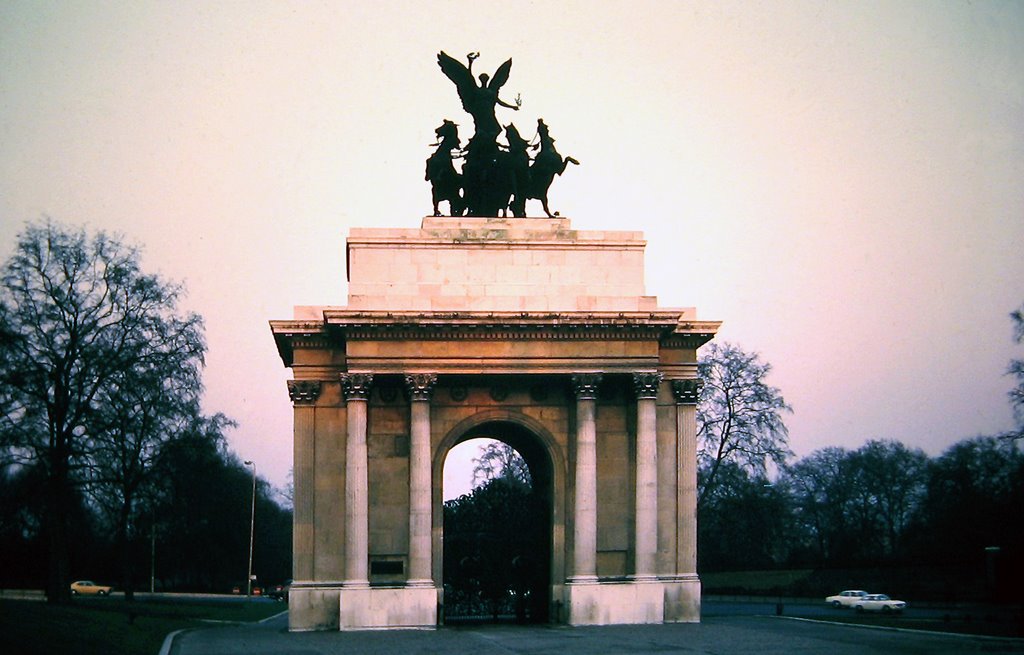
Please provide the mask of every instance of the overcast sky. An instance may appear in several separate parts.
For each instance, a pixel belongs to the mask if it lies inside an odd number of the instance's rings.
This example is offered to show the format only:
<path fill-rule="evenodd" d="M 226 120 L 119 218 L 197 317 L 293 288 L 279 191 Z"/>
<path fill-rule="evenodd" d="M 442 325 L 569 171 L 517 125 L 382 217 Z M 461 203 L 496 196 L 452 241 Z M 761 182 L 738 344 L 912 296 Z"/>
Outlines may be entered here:
<path fill-rule="evenodd" d="M 291 405 L 267 320 L 292 318 L 292 305 L 346 304 L 344 240 L 349 227 L 417 227 L 430 209 L 430 188 L 421 176 L 435 127 L 446 117 L 471 128 L 452 86 L 435 64 L 439 49 L 457 57 L 480 50 L 475 72 L 491 72 L 510 56 L 514 62 L 504 98 L 523 97 L 521 112 L 498 111 L 528 137 L 543 116 L 562 153 L 582 161 L 551 187 L 551 204 L 579 230 L 637 229 L 647 236 L 646 285 L 662 307 L 695 306 L 701 319 L 725 321 L 719 337 L 758 352 L 775 367 L 769 380 L 796 410 L 788 421 L 792 448 L 800 457 L 829 444 L 854 448 L 875 437 L 896 439 L 935 455 L 957 440 L 1010 428 L 1008 361 L 1023 354 L 1013 342 L 1008 313 L 1024 301 L 1024 4 L 1017 2 L 424 2 L 7 2 L 0 3 L 0 255 L 6 260 L 25 221 L 43 217 L 122 233 L 144 247 L 144 267 L 189 286 L 188 307 L 205 316 L 209 343 L 205 407 L 237 419 L 230 446 L 272 482 L 283 486 L 291 466 Z"/>

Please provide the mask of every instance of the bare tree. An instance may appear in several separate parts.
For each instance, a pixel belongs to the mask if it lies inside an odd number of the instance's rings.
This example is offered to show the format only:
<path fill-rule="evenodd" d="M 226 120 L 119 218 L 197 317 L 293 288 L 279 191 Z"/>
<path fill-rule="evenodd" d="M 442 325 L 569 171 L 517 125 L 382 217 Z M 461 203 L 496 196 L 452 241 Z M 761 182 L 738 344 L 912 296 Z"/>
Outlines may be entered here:
<path fill-rule="evenodd" d="M 805 528 L 814 542 L 813 547 L 822 560 L 830 560 L 845 557 L 853 540 L 847 537 L 849 532 L 847 510 L 852 494 L 849 469 L 849 452 L 839 447 L 827 447 L 816 451 L 799 461 L 785 468 L 785 478 L 792 494 L 796 518 Z"/>
<path fill-rule="evenodd" d="M 473 486 L 477 487 L 486 482 L 495 479 L 502 479 L 520 484 L 528 488 L 531 484 L 531 477 L 529 469 L 524 459 L 513 447 L 506 443 L 499 441 L 490 441 L 487 445 L 480 446 L 478 456 L 473 459 L 474 464 L 473 475 Z"/>
<path fill-rule="evenodd" d="M 928 470 L 928 457 L 922 450 L 908 448 L 902 443 L 890 440 L 871 440 L 853 452 L 833 446 L 821 449 L 785 469 L 784 479 L 792 490 L 796 519 L 815 540 L 815 549 L 823 561 L 848 562 L 858 559 L 891 558 L 900 554 L 912 523 L 918 515 L 925 495 Z"/>
<path fill-rule="evenodd" d="M 181 287 L 140 271 L 138 249 L 102 232 L 90 236 L 82 229 L 67 229 L 48 219 L 40 224 L 29 224 L 20 235 L 14 253 L 3 268 L 0 307 L 0 430 L 6 454 L 15 462 L 42 466 L 46 480 L 45 527 L 50 551 L 46 592 L 51 602 L 68 602 L 70 569 L 68 522 L 79 487 L 86 481 L 96 434 L 103 429 L 97 408 L 101 397 L 109 394 L 119 377 L 159 355 L 151 341 L 174 314 Z M 198 333 L 201 319 L 191 314 L 181 320 Z"/>
<path fill-rule="evenodd" d="M 1024 359 L 1015 359 L 1010 362 L 1008 369 L 1008 374 L 1014 377 L 1017 384 L 1008 394 L 1017 424 L 1014 430 L 1007 435 L 1012 439 L 1024 439 Z M 1024 342 L 1024 304 L 1014 311 L 1010 315 L 1014 325 L 1014 339 L 1019 344 Z"/>
<path fill-rule="evenodd" d="M 919 449 L 910 449 L 900 442 L 889 440 L 872 440 L 851 454 L 853 474 L 848 480 L 852 487 L 860 491 L 861 504 L 870 532 L 866 537 L 868 543 L 877 544 L 878 553 L 866 553 L 891 557 L 897 554 L 910 523 L 921 505 L 925 494 L 928 469 L 928 456 Z"/>
<path fill-rule="evenodd" d="M 133 559 L 130 555 L 130 542 L 137 516 L 138 503 L 156 475 L 162 475 L 157 463 L 163 448 L 188 430 L 195 417 L 200 414 L 199 395 L 201 390 L 202 340 L 196 316 L 185 319 L 172 318 L 155 324 L 150 341 L 150 355 L 112 377 L 111 383 L 99 395 L 96 420 L 89 451 L 89 472 L 88 489 L 91 495 L 114 520 L 117 543 L 122 553 L 122 586 L 129 601 L 133 599 Z"/>
<path fill-rule="evenodd" d="M 770 364 L 761 361 L 758 354 L 746 352 L 736 345 L 711 343 L 699 359 L 698 370 L 704 384 L 697 410 L 698 427 L 698 463 L 702 470 L 698 499 L 698 505 L 718 482 L 718 473 L 724 463 L 732 462 L 758 475 L 764 476 L 769 461 L 781 466 L 791 453 L 788 447 L 788 432 L 782 418 L 783 413 L 792 412 L 792 408 L 785 403 L 780 390 L 767 384 L 766 379 L 771 370 Z"/>

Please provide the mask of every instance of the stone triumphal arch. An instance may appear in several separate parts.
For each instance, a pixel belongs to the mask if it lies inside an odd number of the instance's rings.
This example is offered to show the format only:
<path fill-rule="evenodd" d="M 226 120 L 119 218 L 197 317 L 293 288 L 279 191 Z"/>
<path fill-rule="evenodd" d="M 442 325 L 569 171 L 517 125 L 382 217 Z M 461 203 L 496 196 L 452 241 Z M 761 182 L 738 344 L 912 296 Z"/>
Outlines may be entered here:
<path fill-rule="evenodd" d="M 294 319 L 270 322 L 280 356 L 294 374 L 287 387 L 294 406 L 294 576 L 289 609 L 291 630 L 430 627 L 442 616 L 442 467 L 448 451 L 462 440 L 497 432 L 533 464 L 550 496 L 550 620 L 574 625 L 698 621 L 701 587 L 696 571 L 696 349 L 713 337 L 720 323 L 698 320 L 694 308 L 662 308 L 644 290 L 642 233 L 631 231 L 576 231 L 567 219 L 455 218 L 424 218 L 419 229 L 352 229 L 347 240 L 349 291 L 347 306 L 296 307 Z"/>

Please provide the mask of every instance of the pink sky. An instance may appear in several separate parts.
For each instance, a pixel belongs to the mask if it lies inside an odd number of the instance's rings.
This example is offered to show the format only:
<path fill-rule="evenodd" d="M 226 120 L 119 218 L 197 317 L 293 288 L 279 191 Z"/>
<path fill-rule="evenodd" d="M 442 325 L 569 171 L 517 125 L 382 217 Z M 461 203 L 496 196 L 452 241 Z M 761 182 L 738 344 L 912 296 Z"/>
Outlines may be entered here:
<path fill-rule="evenodd" d="M 522 93 L 523 111 L 498 114 L 528 135 L 543 116 L 563 153 L 582 161 L 552 186 L 552 204 L 579 229 L 640 229 L 647 236 L 647 288 L 663 306 L 697 306 L 700 318 L 725 321 L 720 337 L 761 353 L 775 368 L 770 380 L 796 409 L 788 421 L 792 447 L 799 456 L 829 444 L 853 448 L 872 438 L 895 438 L 934 455 L 957 440 L 1010 427 L 1006 363 L 1023 353 L 1012 341 L 1008 313 L 1024 301 L 1024 5 L 1012 2 L 556 2 L 219 2 L 46 3 L 9 1 L 0 5 L 0 251 L 5 260 L 23 223 L 47 214 L 62 221 L 122 232 L 145 247 L 145 266 L 189 285 L 189 306 L 206 318 L 209 343 L 206 407 L 237 419 L 230 445 L 274 484 L 284 484 L 291 466 L 291 408 L 267 320 L 290 317 L 293 304 L 345 304 L 344 236 L 352 226 L 415 227 L 431 207 L 422 173 L 435 127 L 445 118 L 471 124 L 434 60 L 439 49 L 458 57 L 478 49 L 478 73 L 514 60 L 506 98 Z"/>

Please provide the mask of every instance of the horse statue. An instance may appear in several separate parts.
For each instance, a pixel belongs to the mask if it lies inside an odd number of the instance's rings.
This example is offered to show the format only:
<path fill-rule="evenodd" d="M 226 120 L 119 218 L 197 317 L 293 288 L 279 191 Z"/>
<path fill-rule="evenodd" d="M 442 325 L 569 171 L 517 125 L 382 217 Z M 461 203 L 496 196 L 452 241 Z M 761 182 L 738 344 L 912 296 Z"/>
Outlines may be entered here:
<path fill-rule="evenodd" d="M 469 142 L 462 172 L 464 202 L 468 216 L 481 217 L 506 217 L 510 200 L 515 190 L 515 176 L 510 165 L 510 155 L 497 144 L 475 138 Z"/>
<path fill-rule="evenodd" d="M 522 138 L 514 124 L 509 124 L 505 130 L 508 143 L 507 161 L 512 174 L 513 187 L 509 207 L 514 217 L 523 219 L 526 215 L 525 208 L 528 190 L 530 186 L 530 157 L 528 152 L 529 142 Z"/>
<path fill-rule="evenodd" d="M 538 119 L 538 131 L 539 143 L 531 147 L 539 149 L 529 170 L 529 185 L 525 198 L 539 199 L 547 216 L 553 218 L 558 215 L 549 211 L 547 193 L 555 175 L 562 175 L 569 164 L 579 165 L 579 161 L 572 157 L 562 158 L 555 148 L 554 144 L 555 140 L 550 136 L 549 129 L 542 119 Z"/>
<path fill-rule="evenodd" d="M 425 180 L 431 183 L 434 216 L 441 216 L 439 205 L 443 200 L 449 202 L 450 216 L 461 216 L 466 206 L 461 194 L 462 176 L 454 168 L 452 151 L 460 148 L 461 144 L 458 134 L 458 126 L 450 120 L 445 120 L 435 131 L 438 141 L 436 150 L 426 161 Z"/>

